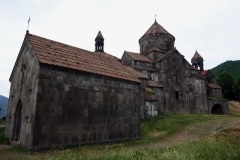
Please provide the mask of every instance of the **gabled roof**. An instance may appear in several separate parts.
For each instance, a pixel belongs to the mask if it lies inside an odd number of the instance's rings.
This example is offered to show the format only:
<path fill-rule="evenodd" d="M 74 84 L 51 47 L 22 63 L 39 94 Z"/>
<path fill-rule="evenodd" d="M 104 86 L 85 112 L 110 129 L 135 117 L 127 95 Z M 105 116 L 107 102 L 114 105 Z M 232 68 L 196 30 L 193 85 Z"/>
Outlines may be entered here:
<path fill-rule="evenodd" d="M 209 73 L 215 78 L 215 77 L 211 71 L 209 70 L 205 70 L 201 72 L 201 75 L 205 76 L 208 72 Z"/>
<path fill-rule="evenodd" d="M 146 55 L 152 52 L 161 52 L 158 48 L 154 47 L 148 51 L 145 55 Z"/>
<path fill-rule="evenodd" d="M 197 58 L 203 59 L 201 55 L 196 51 L 194 55 L 191 60 L 192 61 L 194 59 L 199 59 Z"/>
<path fill-rule="evenodd" d="M 145 92 L 144 95 L 144 100 L 149 101 L 158 101 L 158 96 L 156 96 L 156 95 Z"/>
<path fill-rule="evenodd" d="M 102 35 L 101 31 L 99 31 L 95 39 L 95 40 L 99 38 L 104 39 Z"/>
<path fill-rule="evenodd" d="M 166 30 L 159 24 L 158 24 L 156 20 L 155 21 L 153 24 L 147 31 L 140 39 L 148 35 L 161 34 L 167 34 L 172 36 L 173 37 L 175 36 L 173 36 Z"/>
<path fill-rule="evenodd" d="M 129 56 L 135 60 L 139 61 L 152 62 L 154 62 L 152 60 L 145 56 L 138 53 L 136 53 L 125 51 L 124 53 L 128 54 Z"/>
<path fill-rule="evenodd" d="M 201 76 L 202 74 L 204 76 L 208 71 L 209 70 L 205 70 L 201 72 Z"/>
<path fill-rule="evenodd" d="M 130 71 L 123 65 L 112 55 L 100 52 L 93 52 L 85 50 L 65 44 L 44 38 L 32 34 L 28 34 L 27 37 L 28 41 L 31 45 L 40 63 L 50 65 L 81 71 L 104 76 L 115 78 L 123 80 L 131 81 L 140 83 L 141 81 Z"/>
<path fill-rule="evenodd" d="M 221 89 L 221 87 L 219 85 L 211 83 L 212 84 L 208 83 L 207 84 L 210 88 L 217 89 Z"/>
<path fill-rule="evenodd" d="M 169 56 L 173 53 L 175 52 L 173 51 L 177 51 L 178 52 L 176 48 L 175 48 L 171 50 L 164 55 L 160 57 L 156 60 L 154 61 L 157 62 L 158 62 L 164 59 Z"/>
<path fill-rule="evenodd" d="M 144 74 L 133 69 L 132 67 L 126 66 L 126 67 L 131 73 L 132 71 L 132 75 L 133 73 L 137 78 L 141 78 L 148 79 Z"/>
<path fill-rule="evenodd" d="M 148 86 L 153 87 L 164 88 L 165 86 L 164 85 L 152 80 L 148 80 Z"/>

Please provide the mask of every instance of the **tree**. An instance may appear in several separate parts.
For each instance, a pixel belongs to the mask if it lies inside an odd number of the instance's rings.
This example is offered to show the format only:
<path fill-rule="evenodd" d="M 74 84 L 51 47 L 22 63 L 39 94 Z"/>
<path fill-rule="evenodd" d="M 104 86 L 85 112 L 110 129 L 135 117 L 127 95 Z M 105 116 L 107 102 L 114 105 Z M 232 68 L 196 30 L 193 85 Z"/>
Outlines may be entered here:
<path fill-rule="evenodd" d="M 219 76 L 217 80 L 217 84 L 222 87 L 222 91 L 223 97 L 227 99 L 232 99 L 230 100 L 234 99 L 233 93 L 232 91 L 232 87 L 234 83 L 234 79 L 233 78 L 230 74 L 226 72 L 222 72 Z"/>
<path fill-rule="evenodd" d="M 235 100 L 240 100 L 240 75 L 235 81 L 232 88 L 234 94 Z"/>

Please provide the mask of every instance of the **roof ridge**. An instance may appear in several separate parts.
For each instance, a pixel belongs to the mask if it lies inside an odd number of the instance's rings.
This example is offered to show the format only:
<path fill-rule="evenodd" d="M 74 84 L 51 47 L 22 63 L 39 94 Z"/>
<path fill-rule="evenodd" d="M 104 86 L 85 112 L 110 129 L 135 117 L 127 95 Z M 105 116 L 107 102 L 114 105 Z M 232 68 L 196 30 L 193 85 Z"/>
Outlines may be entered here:
<path fill-rule="evenodd" d="M 33 46 L 33 49 L 40 63 L 50 65 L 72 69 L 80 71 L 85 72 L 96 74 L 108 77 L 140 83 L 140 80 L 133 73 L 128 70 L 113 56 L 109 54 L 105 54 L 98 52 L 94 52 L 86 50 L 76 47 L 52 40 L 31 34 L 28 38 L 28 42 Z"/>
<path fill-rule="evenodd" d="M 95 52 L 84 49 L 74 46 L 61 42 L 60 42 L 47 38 L 32 34 L 29 33 L 28 36 L 33 36 L 44 39 L 50 41 L 64 45 L 66 45 L 70 47 L 76 48 L 77 49 L 81 49 L 81 50 L 94 53 Z"/>
<path fill-rule="evenodd" d="M 129 56 L 135 60 L 141 61 L 152 62 L 153 62 L 151 59 L 141 54 L 127 51 L 125 51 L 123 52 L 129 55 Z"/>

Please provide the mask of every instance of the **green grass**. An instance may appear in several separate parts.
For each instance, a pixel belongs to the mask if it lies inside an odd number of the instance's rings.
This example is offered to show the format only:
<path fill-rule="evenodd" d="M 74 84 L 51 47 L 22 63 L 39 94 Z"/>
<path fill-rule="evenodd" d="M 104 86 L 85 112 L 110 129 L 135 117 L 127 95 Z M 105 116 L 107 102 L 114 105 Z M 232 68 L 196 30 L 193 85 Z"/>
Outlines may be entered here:
<path fill-rule="evenodd" d="M 240 146 L 240 126 L 239 129 L 233 129 L 226 130 L 220 134 L 214 136 L 191 142 L 184 143 L 180 145 L 172 147 L 155 149 L 149 149 L 148 144 L 156 142 L 168 137 L 175 133 L 180 131 L 186 126 L 200 122 L 206 122 L 211 120 L 226 119 L 233 116 L 209 115 L 194 114 L 190 115 L 170 114 L 162 113 L 158 116 L 150 119 L 143 120 L 140 124 L 140 130 L 141 140 L 134 140 L 110 144 L 100 145 L 102 144 L 91 145 L 87 145 L 69 149 L 65 148 L 58 150 L 49 151 L 47 155 L 43 158 L 48 160 L 57 159 L 61 160 L 66 159 L 74 159 L 78 160 L 82 159 L 91 160 L 120 160 L 124 159 L 135 160 L 147 159 L 182 160 L 205 160 L 212 159 L 210 160 L 233 159 L 240 159 L 240 149 L 236 146 Z M 138 145 L 145 145 L 145 148 L 137 149 Z M 232 134 L 236 136 L 226 136 L 233 132 L 232 130 L 234 130 L 234 134 Z M 39 159 L 36 155 L 33 159 Z M 237 142 L 236 139 L 239 139 Z"/>
<path fill-rule="evenodd" d="M 157 117 L 143 120 L 140 123 L 140 140 L 134 140 L 124 141 L 108 144 L 95 144 L 83 145 L 73 148 L 63 148 L 56 150 L 51 150 L 46 153 L 33 155 L 29 155 L 29 159 L 42 159 L 51 160 L 56 159 L 60 160 L 71 159 L 79 160 L 83 159 L 90 160 L 120 160 L 124 159 L 129 160 L 155 159 L 174 160 L 205 160 L 209 159 L 213 160 L 230 159 L 240 159 L 240 125 L 234 128 L 230 128 L 216 135 L 192 142 L 186 142 L 176 146 L 165 148 L 152 149 L 148 147 L 153 143 L 164 140 L 176 133 L 182 130 L 189 125 L 201 122 L 206 122 L 214 120 L 223 120 L 236 117 L 237 115 L 232 116 L 216 115 L 188 114 L 188 115 L 160 113 Z M 9 153 L 22 155 L 27 153 L 25 152 L 17 152 L 16 149 L 11 149 Z M 3 138 L 4 132 L 2 128 L 0 131 L 0 140 Z"/>
<path fill-rule="evenodd" d="M 1 119 L 0 120 L 0 125 L 5 125 L 6 121 Z"/>
<path fill-rule="evenodd" d="M 214 137 L 211 137 L 196 141 L 182 144 L 178 146 L 161 149 L 150 149 L 146 148 L 137 150 L 130 150 L 124 147 L 119 147 L 115 149 L 107 149 L 107 148 L 99 150 L 99 148 L 78 148 L 80 149 L 75 151 L 70 149 L 56 150 L 44 158 L 44 159 L 49 160 L 57 159 L 60 160 L 69 159 L 82 160 L 80 159 L 89 160 L 123 160 L 121 159 L 128 160 L 149 160 L 147 159 L 156 160 L 160 159 L 169 160 L 217 160 L 236 159 L 240 159 L 240 149 L 236 147 L 235 149 L 229 142 L 222 139 L 218 139 Z M 36 157 L 31 157 L 31 159 L 39 159 Z"/>
<path fill-rule="evenodd" d="M 179 131 L 188 125 L 201 122 L 205 122 L 211 120 L 215 120 L 223 118 L 226 118 L 226 116 L 217 115 L 213 115 L 193 114 L 184 114 L 186 115 L 178 114 L 171 114 L 161 113 L 156 117 L 154 117 L 149 119 L 143 120 L 140 124 L 140 134 L 142 139 L 147 143 L 165 138 Z"/>
<path fill-rule="evenodd" d="M 0 129 L 0 144 L 7 144 L 8 140 L 9 139 L 5 138 L 4 133 L 4 129 Z"/>

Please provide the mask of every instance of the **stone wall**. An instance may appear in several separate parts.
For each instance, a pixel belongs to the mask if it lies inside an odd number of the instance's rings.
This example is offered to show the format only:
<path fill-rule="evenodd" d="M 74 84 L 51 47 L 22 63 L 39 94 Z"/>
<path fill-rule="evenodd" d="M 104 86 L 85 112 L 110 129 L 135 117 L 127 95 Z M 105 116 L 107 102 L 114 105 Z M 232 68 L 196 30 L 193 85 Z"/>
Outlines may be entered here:
<path fill-rule="evenodd" d="M 124 53 L 121 59 L 122 60 L 122 64 L 127 66 L 131 66 L 138 65 L 144 67 L 148 67 L 148 68 L 153 66 L 154 65 L 150 62 L 141 61 L 135 60 L 130 56 L 128 54 Z"/>
<path fill-rule="evenodd" d="M 146 36 L 142 38 L 139 40 L 140 50 L 140 54 L 145 54 L 153 48 L 155 47 L 159 49 L 160 51 L 165 53 L 166 52 L 170 51 L 170 50 L 174 49 L 174 44 L 175 38 L 173 36 L 165 34 L 155 34 L 157 35 Z"/>
<path fill-rule="evenodd" d="M 152 67 L 152 63 L 151 62 L 139 61 L 135 61 L 135 65 L 141 66 L 144 67 L 149 67 L 147 68 Z"/>
<path fill-rule="evenodd" d="M 131 82 L 117 80 L 99 76 L 57 69 L 58 68 L 50 68 L 46 66 L 41 66 L 39 77 L 39 88 L 37 96 L 37 108 L 34 128 L 33 147 L 49 147 L 63 145 L 70 145 L 88 143 L 114 141 L 128 139 L 137 139 L 139 136 L 139 110 L 144 101 L 140 89 L 140 84 Z"/>
<path fill-rule="evenodd" d="M 172 53 L 169 57 L 158 63 L 156 65 L 159 70 L 159 74 L 158 79 L 159 82 L 163 82 L 165 86 L 164 99 L 164 104 L 163 111 L 167 112 L 186 113 L 207 113 L 208 111 L 207 107 L 206 88 L 205 79 L 191 76 L 190 71 L 189 63 L 178 53 Z M 191 92 L 189 91 L 190 87 L 193 88 Z"/>
<path fill-rule="evenodd" d="M 5 136 L 11 140 L 16 140 L 20 141 L 22 145 L 27 146 L 31 146 L 33 137 L 33 127 L 36 108 L 36 98 L 38 90 L 38 78 L 39 68 L 38 61 L 34 55 L 35 54 L 31 47 L 28 43 L 24 42 L 15 65 L 12 75 L 10 79 L 11 85 L 9 96 L 9 99 L 6 124 L 5 132 Z M 16 132 L 17 125 L 16 122 L 17 121 L 16 114 L 17 105 L 21 103 L 22 104 L 22 108 L 20 112 L 21 116 L 18 121 L 20 122 L 20 137 L 14 137 L 14 132 Z M 15 121 L 15 126 L 13 125 Z"/>
<path fill-rule="evenodd" d="M 222 97 L 222 90 L 217 88 L 216 89 L 208 87 L 207 88 L 209 96 L 210 97 Z"/>
<path fill-rule="evenodd" d="M 226 99 L 213 97 L 208 97 L 208 113 L 211 114 L 212 112 L 213 106 L 216 105 L 217 105 L 222 108 L 220 109 L 224 112 L 221 114 L 229 114 L 228 101 Z"/>
<path fill-rule="evenodd" d="M 145 56 L 147 57 L 154 61 L 166 54 L 167 53 L 163 53 L 154 51 L 150 53 Z"/>
<path fill-rule="evenodd" d="M 122 60 L 122 64 L 126 65 L 127 66 L 133 66 L 135 62 L 134 62 L 133 58 L 128 55 L 129 54 L 124 53 L 121 59 Z"/>

